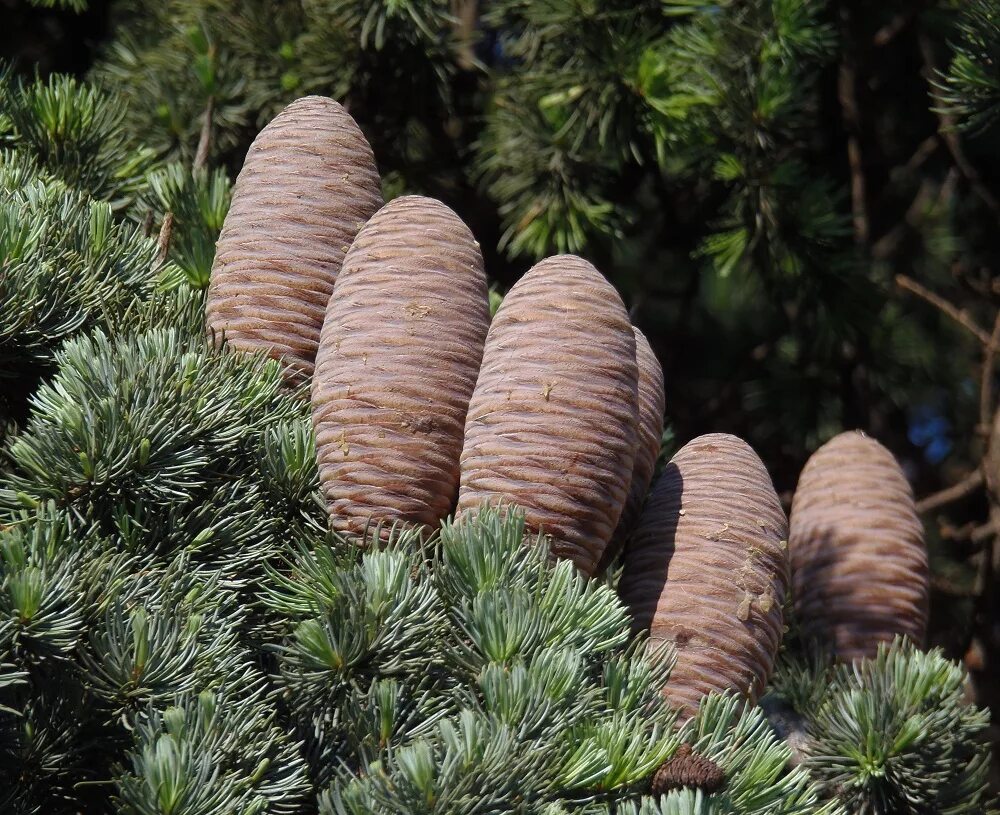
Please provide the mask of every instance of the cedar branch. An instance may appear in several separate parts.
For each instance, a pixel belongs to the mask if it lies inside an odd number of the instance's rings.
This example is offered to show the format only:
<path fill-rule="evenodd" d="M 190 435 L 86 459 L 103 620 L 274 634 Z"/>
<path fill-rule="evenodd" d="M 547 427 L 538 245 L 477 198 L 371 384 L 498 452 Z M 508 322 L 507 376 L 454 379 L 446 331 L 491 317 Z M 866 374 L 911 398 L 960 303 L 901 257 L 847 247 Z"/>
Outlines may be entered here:
<path fill-rule="evenodd" d="M 866 198 L 866 184 L 860 138 L 861 134 L 860 114 L 856 91 L 857 77 L 857 67 L 853 55 L 849 55 L 841 62 L 838 78 L 838 97 L 846 130 L 848 135 L 847 148 L 851 179 L 851 194 L 855 242 L 862 246 L 867 245 L 869 239 L 870 229 Z"/>
<path fill-rule="evenodd" d="M 166 261 L 169 251 L 172 236 L 174 221 L 173 213 L 168 212 L 165 216 L 160 229 L 157 241 L 157 246 L 156 261 L 157 265 L 161 264 Z"/>
<path fill-rule="evenodd" d="M 209 95 L 204 113 L 203 122 L 193 164 L 193 169 L 198 170 L 203 168 L 207 165 L 211 144 L 214 110 L 214 95 Z"/>
<path fill-rule="evenodd" d="M 907 10 L 898 14 L 891 20 L 877 31 L 873 38 L 872 42 L 875 47 L 883 47 L 889 44 L 917 18 L 927 4 L 926 0 L 919 2 L 913 2 Z"/>
<path fill-rule="evenodd" d="M 933 53 L 933 47 L 929 39 L 924 33 L 919 39 L 930 93 L 934 102 L 933 110 L 939 118 L 939 132 L 955 163 L 975 193 L 995 215 L 1000 216 L 1000 202 L 988 188 L 975 168 L 965 155 L 959 139 L 957 126 L 953 116 L 948 112 L 947 103 L 941 98 L 940 91 L 933 78 L 939 73 Z"/>
<path fill-rule="evenodd" d="M 905 274 L 896 274 L 895 281 L 897 286 L 914 294 L 934 306 L 976 336 L 984 345 L 988 345 L 990 341 L 990 335 L 980 326 L 974 320 L 964 309 L 960 309 L 953 304 L 923 286 Z"/>
<path fill-rule="evenodd" d="M 1000 343 L 1000 311 L 998 311 L 988 343 L 987 343 L 981 375 L 980 400 L 980 424 L 985 426 L 989 423 L 993 410 L 993 382 L 997 348 Z"/>
<path fill-rule="evenodd" d="M 930 511 L 954 502 L 972 493 L 983 484 L 983 473 L 977 469 L 956 484 L 927 496 L 916 503 L 916 510 L 921 513 Z"/>

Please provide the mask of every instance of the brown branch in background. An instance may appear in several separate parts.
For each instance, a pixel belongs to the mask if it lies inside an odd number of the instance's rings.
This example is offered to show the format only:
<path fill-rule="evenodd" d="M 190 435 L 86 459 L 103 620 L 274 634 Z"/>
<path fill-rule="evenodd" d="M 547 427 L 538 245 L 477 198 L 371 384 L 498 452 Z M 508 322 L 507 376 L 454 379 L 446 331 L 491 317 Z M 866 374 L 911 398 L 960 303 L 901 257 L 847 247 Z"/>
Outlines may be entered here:
<path fill-rule="evenodd" d="M 866 199 L 866 185 L 860 141 L 861 127 L 856 93 L 857 71 L 853 58 L 849 53 L 841 63 L 838 78 L 838 95 L 844 122 L 848 135 L 847 151 L 851 177 L 851 187 L 852 207 L 855 242 L 863 246 L 868 244 L 870 230 Z"/>
<path fill-rule="evenodd" d="M 949 272 L 955 281 L 969 292 L 978 296 L 985 302 L 992 302 L 994 295 L 1000 295 L 1000 276 L 994 276 L 990 267 L 982 266 L 976 269 L 972 269 L 956 257 L 949 266 Z"/>
<path fill-rule="evenodd" d="M 214 95 L 209 95 L 204 114 L 203 122 L 198 144 L 192 166 L 195 171 L 204 168 L 207 164 L 211 146 L 214 111 Z"/>
<path fill-rule="evenodd" d="M 949 171 L 944 182 L 938 186 L 932 179 L 926 177 L 922 178 L 916 193 L 902 220 L 898 222 L 874 242 L 871 253 L 875 260 L 885 260 L 892 256 L 900 246 L 908 231 L 922 228 L 932 204 L 932 194 L 937 190 L 938 206 L 944 206 L 946 202 L 954 193 L 957 171 Z M 895 172 L 900 175 L 912 176 L 941 145 L 941 138 L 936 132 L 920 144 L 906 165 Z"/>
<path fill-rule="evenodd" d="M 937 150 L 941 143 L 941 138 L 939 134 L 934 133 L 923 140 L 914 152 L 911 157 L 901 169 L 901 173 L 914 174 Z"/>
<path fill-rule="evenodd" d="M 990 335 L 976 323 L 973 319 L 964 309 L 960 309 L 940 296 L 932 292 L 905 274 L 897 274 L 895 280 L 897 286 L 914 294 L 934 306 L 976 336 L 984 345 L 988 345 L 990 341 Z"/>
<path fill-rule="evenodd" d="M 1000 216 L 1000 202 L 983 181 L 978 172 L 965 155 L 959 139 L 955 120 L 948 111 L 935 80 L 938 71 L 931 41 L 924 33 L 919 38 L 920 48 L 924 63 L 927 83 L 934 103 L 933 110 L 939 118 L 939 132 L 953 159 L 974 192 L 996 215 Z"/>
<path fill-rule="evenodd" d="M 988 525 L 1000 531 L 1000 482 L 997 477 L 1000 473 L 1000 409 L 993 414 L 987 448 L 980 467 L 982 472 L 990 505 Z M 995 585 L 1000 564 L 997 559 L 1000 551 L 996 545 L 996 535 L 992 534 L 985 537 L 976 577 L 977 613 L 982 614 L 984 619 L 995 619 L 992 613 L 996 608 L 997 598 L 993 597 L 989 589 Z M 995 634 L 991 633 L 991 645 L 996 645 Z"/>
<path fill-rule="evenodd" d="M 934 188 L 934 183 L 928 179 L 923 179 L 902 221 L 896 224 L 873 244 L 871 252 L 873 258 L 877 260 L 885 260 L 892 256 L 902 242 L 909 229 L 918 230 L 923 222 Z"/>
<path fill-rule="evenodd" d="M 948 171 L 939 191 L 937 205 L 939 209 L 946 209 L 954 198 L 958 190 L 958 185 L 961 174 L 957 168 L 953 167 Z"/>
<path fill-rule="evenodd" d="M 158 235 L 157 243 L 156 264 L 159 265 L 166 261 L 168 254 L 173 230 L 174 218 L 172 213 L 168 212 L 165 216 Z"/>
<path fill-rule="evenodd" d="M 927 5 L 927 0 L 918 1 L 914 0 L 907 10 L 898 14 L 884 26 L 877 31 L 873 38 L 872 42 L 875 47 L 883 47 L 887 45 L 916 19 Z"/>
<path fill-rule="evenodd" d="M 975 470 L 958 483 L 952 486 L 932 494 L 916 502 L 916 510 L 921 513 L 933 510 L 958 500 L 972 493 L 983 484 L 983 475 L 981 470 Z"/>
<path fill-rule="evenodd" d="M 456 44 L 457 65 L 464 70 L 473 70 L 477 64 L 473 46 L 478 18 L 478 0 L 451 0 L 451 12 L 454 19 L 453 27 Z"/>
<path fill-rule="evenodd" d="M 993 413 L 993 388 L 996 354 L 1000 340 L 1000 311 L 998 311 L 988 343 L 987 343 L 981 375 L 980 400 L 980 423 L 983 427 L 987 426 Z"/>
<path fill-rule="evenodd" d="M 940 525 L 940 532 L 942 539 L 957 541 L 967 541 L 978 544 L 988 539 L 1000 530 L 994 523 L 990 522 L 979 524 L 969 522 L 958 528 L 945 524 Z"/>
<path fill-rule="evenodd" d="M 935 591 L 940 592 L 955 597 L 976 597 L 975 589 L 951 580 L 944 576 L 936 574 L 932 574 L 930 578 L 931 588 Z"/>

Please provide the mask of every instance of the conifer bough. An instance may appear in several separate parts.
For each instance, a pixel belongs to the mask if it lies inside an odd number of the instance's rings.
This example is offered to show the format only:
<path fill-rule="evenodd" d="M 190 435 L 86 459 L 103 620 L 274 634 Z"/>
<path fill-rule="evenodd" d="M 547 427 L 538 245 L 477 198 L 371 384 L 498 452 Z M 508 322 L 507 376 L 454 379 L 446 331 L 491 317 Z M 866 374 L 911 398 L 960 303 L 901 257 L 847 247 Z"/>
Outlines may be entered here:
<path fill-rule="evenodd" d="M 655 485 L 627 551 L 619 592 L 633 615 L 636 629 L 649 631 L 651 642 L 670 641 L 675 645 L 676 662 L 663 694 L 687 716 L 694 715 L 703 696 L 711 692 L 736 691 L 756 700 L 770 676 L 783 631 L 782 603 L 788 583 L 787 522 L 767 471 L 755 452 L 742 439 L 726 434 L 708 434 L 692 440 L 675 455 Z"/>
<path fill-rule="evenodd" d="M 845 661 L 874 656 L 880 642 L 890 642 L 897 635 L 906 635 L 920 647 L 924 640 L 928 609 L 928 563 L 921 520 L 917 516 L 911 487 L 893 455 L 877 441 L 859 432 L 846 432 L 833 438 L 814 453 L 803 470 L 792 502 L 790 541 L 794 605 L 803 636 L 833 650 L 837 657 Z"/>
<path fill-rule="evenodd" d="M 363 533 L 367 524 L 399 522 L 433 528 L 452 510 L 458 493 L 459 468 L 466 414 L 480 364 L 489 324 L 488 289 L 479 246 L 465 224 L 443 203 L 417 195 L 394 199 L 375 214 L 354 240 L 331 298 L 320 341 L 312 387 L 312 407 L 321 482 L 335 531 L 356 535 Z"/>
<path fill-rule="evenodd" d="M 553 554 L 571 559 L 587 576 L 594 573 L 621 515 L 632 474 L 637 436 L 637 371 L 634 333 L 619 294 L 591 264 L 575 256 L 564 255 L 542 260 L 516 283 L 505 298 L 490 327 L 481 368 L 470 405 L 461 460 L 460 513 L 469 512 L 485 504 L 512 503 L 524 510 L 529 528 L 553 537 Z"/>
<path fill-rule="evenodd" d="M 231 204 L 219 240 L 208 293 L 206 314 L 208 328 L 239 350 L 260 351 L 284 360 L 290 380 L 300 380 L 311 376 L 326 307 L 347 250 L 359 229 L 382 204 L 380 182 L 372 150 L 358 126 L 340 104 L 323 96 L 306 96 L 291 103 L 263 129 L 252 144 L 235 185 Z"/>
<path fill-rule="evenodd" d="M 636 358 L 638 369 L 638 440 L 628 496 L 617 527 L 600 565 L 598 571 L 604 571 L 620 553 L 639 516 L 650 485 L 662 442 L 665 404 L 664 383 L 662 368 L 645 335 L 637 328 L 633 328 L 636 342 Z"/>

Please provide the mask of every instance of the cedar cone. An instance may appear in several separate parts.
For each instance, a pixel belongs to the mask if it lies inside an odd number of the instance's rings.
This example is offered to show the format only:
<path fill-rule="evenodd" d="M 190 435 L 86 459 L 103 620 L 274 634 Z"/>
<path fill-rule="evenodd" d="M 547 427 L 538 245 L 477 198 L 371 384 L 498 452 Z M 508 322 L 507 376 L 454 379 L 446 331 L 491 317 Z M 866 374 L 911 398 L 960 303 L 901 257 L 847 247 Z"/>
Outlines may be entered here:
<path fill-rule="evenodd" d="M 209 331 L 224 336 L 232 347 L 246 351 L 261 351 L 284 360 L 289 381 L 298 382 L 311 376 L 326 307 L 345 255 L 357 231 L 382 204 L 380 182 L 372 150 L 355 122 L 339 103 L 321 96 L 308 96 L 292 102 L 263 129 L 252 144 L 235 184 L 232 200 L 218 243 L 207 299 L 206 320 Z"/>
<path fill-rule="evenodd" d="M 490 319 L 486 278 L 478 244 L 462 220 L 443 203 L 420 196 L 405 196 L 386 204 L 359 232 L 345 260 L 327 310 L 312 385 L 312 416 L 316 431 L 320 478 L 335 531 L 361 535 L 369 521 L 390 524 L 397 521 L 432 529 L 453 509 L 457 494 L 466 413 L 478 373 Z"/>
<path fill-rule="evenodd" d="M 633 468 L 637 436 L 637 374 L 635 336 L 619 294 L 591 264 L 573 255 L 551 257 L 535 265 L 509 292 L 495 316 L 487 338 L 482 367 L 470 405 L 462 454 L 459 512 L 466 513 L 485 504 L 512 503 L 524 510 L 528 528 L 552 536 L 554 555 L 571 559 L 584 574 L 593 574 L 622 512 Z"/>
<path fill-rule="evenodd" d="M 640 514 L 649 489 L 662 441 L 665 403 L 663 372 L 660 364 L 643 333 L 633 326 L 636 342 L 636 355 L 638 370 L 638 442 L 629 491 L 624 509 L 597 571 L 604 572 L 620 553 Z"/>
<path fill-rule="evenodd" d="M 802 472 L 792 503 L 790 542 L 795 612 L 804 638 L 831 648 L 838 658 L 846 661 L 875 656 L 879 642 L 889 642 L 897 635 L 905 635 L 920 646 L 924 641 L 928 610 L 928 563 L 921 522 L 917 514 L 911 487 L 892 454 L 877 441 L 859 432 L 845 432 L 830 440 L 812 455 Z"/>
<path fill-rule="evenodd" d="M 765 467 L 747 443 L 729 434 L 708 434 L 692 440 L 675 455 L 655 485 L 638 526 L 627 547 L 619 592 L 633 614 L 636 630 L 649 630 L 651 642 L 672 641 L 677 660 L 663 694 L 688 717 L 695 713 L 702 697 L 710 692 L 738 691 L 754 700 L 767 683 L 783 633 L 782 604 L 788 584 L 787 521 Z"/>

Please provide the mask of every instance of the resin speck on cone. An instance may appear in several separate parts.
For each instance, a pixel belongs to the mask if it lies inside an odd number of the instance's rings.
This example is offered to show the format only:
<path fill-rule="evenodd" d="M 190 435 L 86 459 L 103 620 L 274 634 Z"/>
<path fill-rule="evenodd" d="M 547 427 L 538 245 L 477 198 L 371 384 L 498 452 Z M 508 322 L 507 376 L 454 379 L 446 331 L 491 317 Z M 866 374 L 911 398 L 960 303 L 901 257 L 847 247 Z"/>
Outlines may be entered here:
<path fill-rule="evenodd" d="M 736 436 L 709 433 L 693 440 L 676 453 L 655 485 L 627 549 L 618 592 L 632 613 L 636 630 L 648 630 L 652 644 L 673 642 L 677 660 L 663 693 L 687 718 L 694 714 L 702 697 L 710 692 L 738 691 L 753 700 L 762 692 L 771 673 L 783 633 L 782 604 L 788 584 L 787 521 L 766 469 L 752 448 Z"/>
<path fill-rule="evenodd" d="M 584 574 L 593 574 L 615 529 L 626 500 L 635 457 L 638 407 L 635 335 L 621 299 L 609 282 L 588 262 L 572 255 L 551 257 L 536 264 L 507 294 L 491 325 L 476 387 L 470 405 L 461 460 L 460 514 L 473 511 L 484 505 L 516 504 L 524 511 L 528 528 L 552 537 L 554 555 L 571 559 Z"/>
<path fill-rule="evenodd" d="M 922 524 L 916 512 L 912 489 L 893 455 L 877 441 L 854 430 L 834 437 L 814 453 L 802 471 L 793 499 L 789 545 L 793 574 L 793 597 L 797 620 L 804 638 L 832 651 L 837 658 L 846 661 L 875 656 L 878 645 L 902 634 L 922 646 L 925 637 L 928 608 L 928 563 Z"/>
<path fill-rule="evenodd" d="M 387 203 L 360 231 L 347 256 L 327 310 L 312 385 L 312 417 L 316 432 L 320 480 L 335 531 L 360 536 L 369 523 L 397 523 L 433 529 L 452 511 L 458 494 L 459 469 L 466 415 L 480 365 L 489 324 L 488 289 L 479 246 L 462 220 L 442 202 L 420 196 L 406 196 Z"/>
<path fill-rule="evenodd" d="M 638 328 L 634 328 L 638 374 L 638 442 L 628 496 L 616 529 L 598 568 L 598 573 L 606 570 L 620 553 L 639 516 L 651 483 L 663 436 L 665 400 L 663 370 L 646 337 Z"/>
<path fill-rule="evenodd" d="M 232 201 L 217 246 L 206 304 L 206 327 L 217 337 L 224 336 L 231 347 L 245 351 L 261 351 L 283 360 L 289 382 L 299 382 L 311 376 L 328 299 L 348 248 L 360 228 L 382 204 L 380 182 L 372 150 L 356 123 L 340 104 L 323 96 L 306 96 L 291 103 L 262 130 L 252 144 L 234 187 Z"/>

